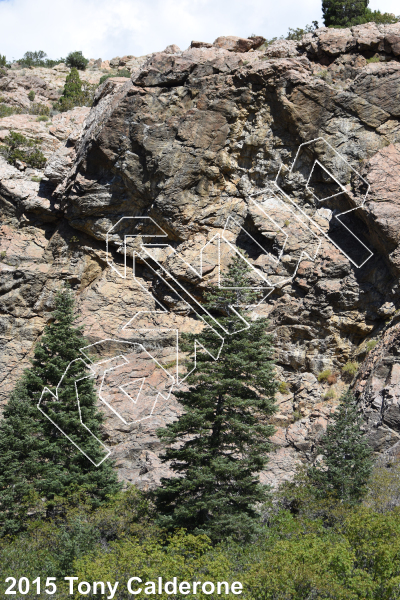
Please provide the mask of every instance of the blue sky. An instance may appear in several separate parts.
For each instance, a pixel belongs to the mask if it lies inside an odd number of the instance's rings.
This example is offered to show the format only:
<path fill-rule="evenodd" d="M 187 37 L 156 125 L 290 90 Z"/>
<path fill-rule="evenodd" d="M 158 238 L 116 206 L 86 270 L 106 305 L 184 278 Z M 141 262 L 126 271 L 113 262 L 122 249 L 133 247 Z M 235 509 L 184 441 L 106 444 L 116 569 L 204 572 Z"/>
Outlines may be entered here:
<path fill-rule="evenodd" d="M 82 50 L 86 57 L 108 59 L 126 54 L 137 56 L 160 50 L 173 43 L 183 49 L 188 47 L 192 39 L 211 42 L 220 35 L 236 35 L 246 37 L 254 33 L 269 38 L 286 34 L 289 27 L 301 27 L 317 19 L 322 25 L 321 0 L 193 0 L 6 0 L 0 0 L 0 22 L 1 26 L 0 53 L 16 60 L 28 50 L 44 50 L 52 58 L 63 56 L 73 50 Z M 370 8 L 400 14 L 399 0 L 370 0 Z"/>

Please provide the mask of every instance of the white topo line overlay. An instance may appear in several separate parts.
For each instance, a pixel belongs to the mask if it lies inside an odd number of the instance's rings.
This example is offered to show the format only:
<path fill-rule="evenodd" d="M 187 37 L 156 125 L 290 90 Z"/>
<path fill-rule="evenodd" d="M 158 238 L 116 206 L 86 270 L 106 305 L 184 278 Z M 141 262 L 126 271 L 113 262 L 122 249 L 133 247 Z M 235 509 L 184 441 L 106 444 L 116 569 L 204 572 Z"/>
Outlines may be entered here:
<path fill-rule="evenodd" d="M 200 248 L 199 255 L 200 268 L 195 268 L 189 263 L 169 244 L 143 244 L 143 238 L 168 238 L 168 234 L 152 217 L 123 216 L 106 233 L 107 263 L 116 276 L 127 279 L 127 240 L 141 238 L 139 245 L 140 250 L 132 252 L 133 265 L 133 279 L 141 289 L 155 301 L 156 309 L 147 311 L 139 310 L 119 331 L 129 331 L 143 334 L 154 332 L 173 332 L 176 352 L 176 373 L 173 377 L 146 348 L 146 341 L 137 342 L 108 338 L 81 348 L 81 352 L 90 364 L 79 358 L 71 362 L 66 369 L 54 393 L 45 386 L 37 407 L 94 466 L 99 467 L 113 452 L 83 424 L 77 384 L 81 380 L 95 377 L 100 366 L 120 358 L 121 363 L 104 369 L 98 393 L 100 401 L 126 425 L 137 423 L 152 416 L 159 397 L 168 400 L 174 386 L 180 386 L 197 366 L 197 350 L 205 351 L 214 361 L 219 359 L 226 336 L 230 334 L 185 288 L 177 278 L 151 252 L 152 248 L 169 249 L 168 257 L 172 256 L 179 261 L 199 280 L 203 279 L 203 258 L 213 244 L 217 247 L 216 260 L 218 288 L 223 289 L 221 278 L 221 242 L 233 254 L 240 255 L 260 283 L 242 289 L 263 290 L 267 292 L 254 307 L 259 305 L 277 288 L 287 284 L 295 278 L 301 261 L 306 258 L 313 263 L 316 259 L 324 239 L 328 240 L 357 268 L 362 267 L 374 254 L 339 218 L 356 210 L 358 206 L 334 216 L 340 223 L 369 254 L 361 264 L 357 264 L 291 197 L 282 190 L 278 183 L 283 164 L 271 186 L 247 195 L 248 204 L 257 210 L 265 221 L 271 223 L 275 232 L 284 238 L 277 257 L 264 250 L 257 240 L 229 215 L 222 233 L 217 233 Z M 86 350 L 108 342 L 130 349 L 134 347 L 147 354 L 165 374 L 169 382 L 166 394 L 159 391 L 148 415 L 129 422 L 110 402 L 105 396 L 104 388 L 107 375 L 130 362 L 126 357 L 127 353 L 121 352 L 112 357 L 93 363 Z M 194 368 L 182 378 L 179 373 L 179 329 L 162 326 L 162 319 L 170 313 L 148 290 L 136 275 L 136 257 L 159 278 L 162 283 L 174 292 L 181 302 L 186 303 L 201 321 L 207 325 L 222 342 L 214 354 L 195 338 L 194 345 Z M 274 282 L 244 257 L 229 238 L 229 226 L 233 225 L 250 239 L 266 257 L 271 265 L 280 266 L 289 237 L 287 233 L 267 211 L 268 201 L 283 202 L 280 193 L 286 201 L 285 209 L 290 215 L 315 240 L 313 251 L 302 249 L 291 276 L 276 278 Z M 58 391 L 71 365 L 80 360 L 90 374 L 75 381 L 75 389 L 80 423 L 107 453 L 98 463 L 80 448 L 43 409 L 43 397 L 49 393 L 55 400 L 59 400 Z M 348 192 L 347 188 L 319 160 L 315 159 L 310 170 L 305 187 L 318 203 Z M 342 190 L 324 198 L 318 198 L 309 185 L 317 164 Z M 320 137 L 300 145 L 289 172 L 293 173 L 302 149 L 318 142 L 324 143 L 366 186 L 366 192 L 359 207 L 364 206 L 370 187 L 365 179 L 324 138 Z M 139 377 L 135 379 L 139 386 L 135 400 L 125 389 L 131 382 L 116 386 L 136 406 L 140 404 L 146 377 Z M 110 242 L 123 248 L 123 266 L 122 273 L 110 256 Z M 152 317 L 161 324 L 155 327 L 140 327 L 140 319 L 147 315 Z M 233 333 L 248 329 L 251 324 L 231 306 L 244 326 Z M 150 226 L 155 232 L 151 233 L 136 232 L 143 223 Z M 203 313 L 212 319 L 212 326 L 204 321 Z M 124 229 L 122 242 L 118 234 L 118 228 Z M 134 233 L 125 233 L 130 224 Z M 262 198 L 261 202 L 256 202 L 255 198 Z"/>

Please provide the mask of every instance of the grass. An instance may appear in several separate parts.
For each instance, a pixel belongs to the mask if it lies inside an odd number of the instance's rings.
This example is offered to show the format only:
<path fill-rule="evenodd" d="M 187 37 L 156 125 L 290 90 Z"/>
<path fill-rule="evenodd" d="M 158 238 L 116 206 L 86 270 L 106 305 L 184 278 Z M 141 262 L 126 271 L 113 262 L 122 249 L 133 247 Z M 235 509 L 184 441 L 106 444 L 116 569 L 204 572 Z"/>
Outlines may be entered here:
<path fill-rule="evenodd" d="M 290 388 L 287 382 L 280 382 L 278 388 L 279 393 L 283 394 L 287 394 L 290 393 Z"/>
<path fill-rule="evenodd" d="M 4 250 L 0 252 L 0 260 L 3 260 L 6 256 L 6 250 L 5 252 Z"/>
<path fill-rule="evenodd" d="M 40 122 L 44 121 L 46 121 L 44 122 L 49 121 L 49 117 L 48 116 L 43 114 L 43 115 L 38 116 L 36 120 L 36 121 Z"/>
<path fill-rule="evenodd" d="M 295 422 L 301 419 L 302 417 L 302 415 L 300 411 L 299 410 L 295 410 L 293 413 L 292 418 L 293 418 L 293 422 Z"/>
<path fill-rule="evenodd" d="M 289 226 L 290 222 L 287 218 L 284 222 L 284 226 L 286 227 Z"/>
<path fill-rule="evenodd" d="M 36 182 L 41 182 L 42 178 L 37 176 L 32 176 L 31 179 L 31 181 Z"/>
<path fill-rule="evenodd" d="M 43 116 L 48 116 L 50 112 L 50 108 L 44 104 L 40 103 L 33 103 L 29 109 L 22 109 L 21 107 L 13 106 L 0 102 L 0 118 L 11 116 L 17 114 L 27 114 Z"/>
<path fill-rule="evenodd" d="M 330 369 L 325 369 L 319 373 L 317 378 L 318 380 L 318 382 L 323 382 L 328 380 L 328 379 L 332 374 Z"/>
<path fill-rule="evenodd" d="M 376 63 L 380 62 L 380 57 L 376 55 L 368 59 L 366 59 L 367 64 Z"/>
<path fill-rule="evenodd" d="M 343 366 L 342 371 L 343 373 L 348 375 L 349 376 L 354 377 L 358 369 L 359 365 L 359 363 L 355 361 L 349 361 Z"/>
<path fill-rule="evenodd" d="M 327 80 L 329 78 L 329 74 L 328 70 L 322 70 L 316 74 L 317 76 L 318 77 L 324 79 L 322 80 Z"/>
<path fill-rule="evenodd" d="M 374 348 L 378 343 L 378 340 L 371 340 L 367 342 L 365 347 L 367 352 L 368 352 Z"/>
<path fill-rule="evenodd" d="M 1 103 L 0 106 L 0 118 L 11 116 L 15 114 L 20 114 L 23 112 L 21 108 L 13 106 L 11 106 Z"/>
<path fill-rule="evenodd" d="M 157 363 L 155 366 L 157 368 L 162 368 L 166 369 L 166 370 L 175 366 L 177 362 L 176 359 L 168 363 L 158 365 Z"/>
<path fill-rule="evenodd" d="M 327 400 L 335 398 L 336 394 L 333 388 L 330 388 L 323 397 L 324 400 Z"/>

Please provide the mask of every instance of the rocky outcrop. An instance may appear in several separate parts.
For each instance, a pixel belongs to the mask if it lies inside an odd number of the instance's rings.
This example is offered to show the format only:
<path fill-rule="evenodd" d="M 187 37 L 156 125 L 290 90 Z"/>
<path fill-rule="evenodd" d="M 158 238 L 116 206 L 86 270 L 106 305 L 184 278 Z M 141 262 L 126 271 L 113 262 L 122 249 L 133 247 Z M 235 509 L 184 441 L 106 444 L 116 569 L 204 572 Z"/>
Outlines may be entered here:
<path fill-rule="evenodd" d="M 395 355 L 399 302 L 400 236 L 399 222 L 400 136 L 398 104 L 400 65 L 397 47 L 400 25 L 367 25 L 345 30 L 318 29 L 298 42 L 279 40 L 266 48 L 262 39 L 219 38 L 212 44 L 194 41 L 186 51 L 173 46 L 139 60 L 126 56 L 110 67 L 131 66 L 132 79 L 111 78 L 98 88 L 94 106 L 68 135 L 68 122 L 53 123 L 47 135 L 60 142 L 49 159 L 40 184 L 28 181 L 30 175 L 4 165 L 0 181 L 3 221 L 0 306 L 4 363 L 2 374 L 3 402 L 26 363 L 51 309 L 53 295 L 63 279 L 69 281 L 77 293 L 78 316 L 91 343 L 111 337 L 133 343 L 139 335 L 125 326 L 137 312 L 155 310 L 159 301 L 168 311 L 164 327 L 192 330 L 199 325 L 195 308 L 208 285 L 217 280 L 218 264 L 212 243 L 218 233 L 221 242 L 246 250 L 257 276 L 269 282 L 268 296 L 253 313 L 268 315 L 275 342 L 277 371 L 280 382 L 274 453 L 261 479 L 274 484 L 292 476 L 297 461 L 314 460 L 317 441 L 349 380 L 342 368 L 349 362 L 361 364 L 354 388 L 364 409 L 369 440 L 377 452 L 391 448 L 398 441 L 398 386 Z M 106 434 L 116 456 L 121 477 L 144 487 L 154 485 L 167 470 L 158 459 L 160 448 L 155 429 L 179 415 L 180 407 L 172 397 L 144 422 L 124 425 L 106 407 Z M 107 234 L 124 216 L 149 218 L 167 235 L 166 242 L 194 268 L 186 266 L 176 253 L 163 249 L 154 250 L 151 259 L 137 258 L 136 279 L 132 277 L 132 253 L 145 241 L 159 242 L 154 229 L 119 226 L 107 241 Z M 171 341 L 154 328 L 149 341 L 162 364 L 174 364 Z M 158 378 L 158 370 L 143 356 L 137 356 L 137 365 L 151 377 Z M 203 247 L 207 247 L 202 276 L 194 274 Z M 178 294 L 179 285 L 191 295 L 192 307 Z M 127 277 L 123 277 L 126 243 L 128 250 Z M 222 268 L 230 256 L 221 252 Z"/>
<path fill-rule="evenodd" d="M 51 108 L 54 101 L 58 100 L 62 93 L 66 77 L 71 70 L 64 63 L 60 63 L 53 68 L 34 67 L 3 70 L 4 74 L 0 73 L 0 102 L 23 110 L 28 111 L 32 109 L 34 104 L 44 105 Z M 87 69 L 89 70 L 79 72 L 81 80 L 91 84 L 98 84 L 103 73 L 98 70 Z M 30 100 L 28 96 L 29 92 L 35 92 L 34 100 Z"/>

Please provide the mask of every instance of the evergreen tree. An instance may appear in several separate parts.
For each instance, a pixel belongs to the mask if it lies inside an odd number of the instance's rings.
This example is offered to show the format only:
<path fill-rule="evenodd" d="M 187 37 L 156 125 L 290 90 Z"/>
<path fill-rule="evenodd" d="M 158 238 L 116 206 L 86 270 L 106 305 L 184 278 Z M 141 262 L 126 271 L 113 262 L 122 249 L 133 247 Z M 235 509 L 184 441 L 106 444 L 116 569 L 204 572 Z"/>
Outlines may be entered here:
<path fill-rule="evenodd" d="M 266 334 L 267 321 L 263 318 L 251 322 L 249 329 L 240 330 L 244 324 L 238 315 L 247 316 L 245 306 L 254 301 L 255 293 L 243 288 L 251 285 L 250 270 L 242 258 L 235 256 L 221 285 L 227 289 L 213 289 L 206 297 L 208 310 L 226 330 L 239 332 L 226 335 L 221 355 L 216 362 L 207 352 L 197 352 L 196 368 L 187 379 L 189 389 L 175 394 L 186 411 L 177 421 L 158 431 L 158 435 L 168 446 L 163 457 L 163 461 L 172 461 L 171 467 L 179 476 L 171 479 L 162 479 L 162 486 L 155 492 L 160 524 L 169 528 L 182 527 L 197 533 L 205 533 L 216 541 L 228 536 L 247 539 L 255 528 L 257 515 L 256 504 L 265 500 L 269 488 L 260 484 L 258 474 L 265 467 L 270 446 L 269 439 L 275 428 L 267 422 L 276 410 L 274 397 L 276 386 L 271 358 L 272 346 L 271 337 Z M 222 340 L 207 327 L 201 335 L 187 335 L 185 349 L 192 352 L 195 338 L 216 356 Z M 193 356 L 187 370 L 194 367 Z M 212 319 L 205 317 L 206 321 L 213 327 Z"/>
<path fill-rule="evenodd" d="M 372 452 L 366 441 L 361 428 L 362 418 L 357 412 L 356 402 L 350 390 L 341 395 L 341 403 L 333 415 L 332 423 L 327 426 L 326 432 L 319 442 L 319 453 L 324 456 L 322 464 L 310 467 L 308 474 L 317 496 L 321 498 L 332 497 L 347 503 L 358 503 L 366 492 L 366 486 L 371 475 L 373 463 L 371 457 Z"/>
<path fill-rule="evenodd" d="M 59 99 L 54 105 L 54 108 L 63 112 L 73 109 L 76 106 L 91 106 L 93 102 L 94 94 L 97 87 L 95 84 L 90 84 L 80 79 L 79 73 L 76 67 L 72 67 L 70 72 L 66 79 L 62 96 Z"/>
<path fill-rule="evenodd" d="M 103 417 L 96 407 L 96 397 L 92 380 L 88 375 L 84 362 L 76 359 L 81 356 L 79 349 L 87 344 L 83 336 L 81 327 L 74 327 L 73 300 L 72 293 L 67 287 L 57 293 L 51 323 L 47 326 L 41 339 L 36 345 L 31 367 L 26 369 L 21 380 L 14 390 L 5 408 L 0 425 L 0 529 L 2 534 L 17 532 L 24 527 L 29 510 L 36 512 L 38 506 L 44 508 L 49 515 L 57 504 L 59 497 L 66 498 L 78 490 L 84 490 L 91 504 L 95 507 L 120 488 L 111 461 L 106 461 L 96 468 L 61 431 L 59 427 L 89 456 L 100 462 L 105 453 L 98 440 Z M 58 399 L 48 392 L 40 406 L 50 416 L 55 425 L 38 410 L 37 405 L 45 387 L 55 394 L 56 388 L 63 376 L 62 382 L 57 391 Z M 82 378 L 78 385 L 82 420 L 94 435 L 90 434 L 81 424 L 78 409 L 75 381 Z"/>
<path fill-rule="evenodd" d="M 366 22 L 365 15 L 369 2 L 369 0 L 322 0 L 322 10 L 325 26 L 349 27 L 357 24 Z"/>

